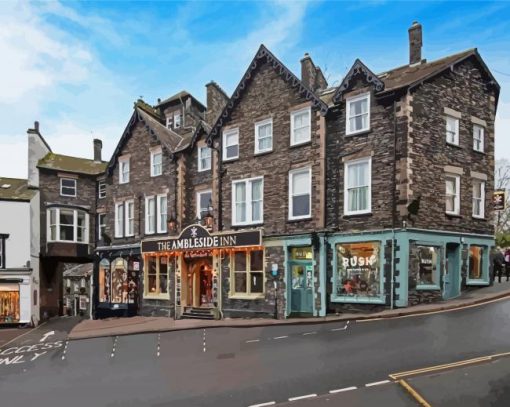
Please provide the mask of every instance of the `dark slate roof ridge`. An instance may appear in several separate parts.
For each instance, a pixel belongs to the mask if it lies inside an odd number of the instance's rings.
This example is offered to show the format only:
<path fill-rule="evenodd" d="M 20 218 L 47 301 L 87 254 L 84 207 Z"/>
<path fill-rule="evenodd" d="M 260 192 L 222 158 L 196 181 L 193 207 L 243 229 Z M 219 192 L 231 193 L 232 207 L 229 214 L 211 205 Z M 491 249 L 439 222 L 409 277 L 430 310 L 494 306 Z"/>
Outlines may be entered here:
<path fill-rule="evenodd" d="M 55 171 L 60 171 L 88 175 L 98 175 L 105 172 L 107 161 L 102 161 L 98 162 L 90 159 L 49 152 L 37 162 L 37 168 Z M 65 159 L 72 162 L 89 166 L 89 168 L 79 168 L 67 166 L 62 163 L 57 164 L 48 160 Z"/>
<path fill-rule="evenodd" d="M 273 54 L 266 47 L 262 43 L 259 48 L 240 81 L 221 113 L 212 127 L 207 139 L 210 146 L 212 140 L 217 134 L 218 130 L 223 124 L 224 119 L 228 117 L 236 102 L 241 96 L 247 84 L 247 82 L 251 77 L 253 72 L 258 66 L 257 60 L 267 58 L 268 62 L 274 69 L 279 71 L 279 73 L 286 82 L 291 82 L 292 87 L 299 86 L 300 93 L 305 93 L 305 99 L 313 101 L 314 106 L 319 107 L 322 113 L 326 114 L 328 110 L 327 104 L 322 101 L 319 96 L 308 87 L 295 75 Z"/>
<path fill-rule="evenodd" d="M 97 163 L 98 162 L 93 159 L 90 159 L 86 158 L 73 156 L 69 155 L 56 153 L 52 152 L 48 152 L 44 157 L 39 160 L 38 165 L 39 167 L 39 163 L 40 163 L 46 159 L 46 157 L 50 156 L 55 156 L 69 158 L 77 160 L 86 161 L 93 163 Z M 102 160 L 101 163 L 106 163 L 107 161 Z"/>
<path fill-rule="evenodd" d="M 206 106 L 202 104 L 199 100 L 186 90 L 182 90 L 158 103 L 153 107 L 157 108 L 169 103 L 173 102 L 185 97 L 189 96 L 197 103 L 202 107 L 204 111 L 207 110 Z"/>

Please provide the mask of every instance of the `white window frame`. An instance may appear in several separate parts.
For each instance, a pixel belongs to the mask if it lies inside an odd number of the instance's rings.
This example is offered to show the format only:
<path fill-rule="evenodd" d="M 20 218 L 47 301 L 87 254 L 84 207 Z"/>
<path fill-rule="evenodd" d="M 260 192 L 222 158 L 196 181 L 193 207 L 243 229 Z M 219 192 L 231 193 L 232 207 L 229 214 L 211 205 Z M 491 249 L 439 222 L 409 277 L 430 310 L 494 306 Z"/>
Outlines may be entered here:
<path fill-rule="evenodd" d="M 290 122 L 291 122 L 290 145 L 295 146 L 307 143 L 311 141 L 311 117 L 312 113 L 311 110 L 311 106 L 304 108 L 291 112 L 291 118 Z M 299 141 L 299 142 L 295 140 L 295 118 L 299 115 L 304 113 L 308 113 L 308 135 L 307 139 Z"/>
<path fill-rule="evenodd" d="M 255 126 L 255 151 L 254 149 L 255 154 L 259 154 L 263 153 L 270 152 L 273 150 L 273 118 L 269 118 L 255 123 L 254 128 Z M 259 128 L 269 124 L 271 125 L 271 146 L 268 148 L 261 150 L 260 151 L 258 147 L 259 143 Z"/>
<path fill-rule="evenodd" d="M 119 157 L 118 161 L 119 165 L 119 184 L 125 184 L 130 182 L 130 158 L 128 157 Z M 123 173 L 123 164 L 127 164 L 127 170 L 126 175 L 127 173 L 127 178 L 128 179 L 124 180 Z"/>
<path fill-rule="evenodd" d="M 288 219 L 290 220 L 307 219 L 311 218 L 312 214 L 312 197 L 311 199 L 312 193 L 312 174 L 311 167 L 303 167 L 305 168 L 296 169 L 289 171 L 289 193 L 288 197 L 289 207 Z M 309 194 L 309 213 L 305 215 L 297 216 L 293 216 L 293 199 L 294 195 L 293 186 L 293 177 L 297 174 L 301 174 L 307 172 L 309 177 L 308 196 Z"/>
<path fill-rule="evenodd" d="M 97 213 L 98 236 L 98 240 L 102 240 L 102 233 L 105 231 L 106 227 L 106 213 L 99 213 L 98 215 Z M 103 219 L 103 223 L 102 224 L 101 219 Z"/>
<path fill-rule="evenodd" d="M 173 127 L 177 129 L 177 128 L 181 128 L 182 117 L 181 110 L 176 110 L 178 111 L 174 111 L 173 116 Z"/>
<path fill-rule="evenodd" d="M 53 208 L 48 208 L 46 213 L 47 219 L 47 241 L 50 242 L 72 243 L 85 244 L 89 244 L 89 232 L 90 228 L 89 219 L 90 221 L 89 215 L 86 211 L 77 209 L 62 207 L 64 208 L 56 207 L 51 207 Z M 73 212 L 73 240 L 61 240 L 60 237 L 60 210 L 62 209 Z M 85 220 L 84 241 L 78 241 L 78 215 L 79 211 L 85 215 Z M 55 239 L 51 239 L 51 211 L 55 211 Z"/>
<path fill-rule="evenodd" d="M 157 233 L 167 233 L 167 224 L 168 216 L 167 218 L 168 199 L 167 194 L 158 194 L 156 198 L 156 227 Z M 164 208 L 161 204 L 161 199 L 163 198 L 165 199 L 165 203 Z M 163 214 L 165 217 L 165 221 L 161 222 Z"/>
<path fill-rule="evenodd" d="M 162 148 L 160 146 L 150 149 L 150 176 L 153 177 L 161 176 L 163 172 L 163 161 Z M 161 157 L 161 161 L 160 166 L 159 173 L 156 173 L 154 159 L 156 155 L 160 155 Z"/>
<path fill-rule="evenodd" d="M 106 197 L 106 182 L 104 181 L 99 181 L 98 184 L 98 199 L 102 199 Z"/>
<path fill-rule="evenodd" d="M 355 215 L 368 214 L 372 212 L 371 206 L 372 200 L 372 172 L 371 157 L 364 157 L 366 158 L 357 159 L 345 162 L 344 165 L 344 215 Z M 361 163 L 367 163 L 369 176 L 368 183 L 368 195 L 367 200 L 368 204 L 368 208 L 366 209 L 355 211 L 349 211 L 348 190 L 348 168 L 352 165 L 359 164 Z"/>
<path fill-rule="evenodd" d="M 167 117 L 166 120 L 166 127 L 169 129 L 173 127 L 173 122 L 172 117 Z"/>
<path fill-rule="evenodd" d="M 239 158 L 239 130 L 240 129 L 236 128 L 234 129 L 230 129 L 223 132 L 223 136 L 222 151 L 223 149 L 222 157 L 223 161 L 229 161 L 234 160 Z M 235 145 L 237 145 L 237 155 L 232 157 L 228 157 L 227 154 L 227 147 L 230 147 Z M 229 136 L 236 136 L 237 140 L 236 144 L 228 145 L 227 144 L 227 140 Z"/>
<path fill-rule="evenodd" d="M 200 204 L 201 200 L 201 195 L 208 193 L 211 194 L 211 200 L 212 198 L 212 190 L 210 189 L 206 190 L 198 191 L 196 193 L 196 202 L 197 218 L 200 219 L 201 219 L 201 209 L 202 209 Z"/>
<path fill-rule="evenodd" d="M 155 234 L 157 229 L 157 200 L 155 196 L 148 196 L 146 197 L 145 198 L 145 234 Z M 154 212 L 152 216 L 154 217 L 154 223 L 151 226 L 151 223 L 149 220 L 149 203 L 150 201 L 154 201 Z M 150 226 L 154 227 L 151 230 Z"/>
<path fill-rule="evenodd" d="M 71 197 L 76 197 L 77 195 L 77 180 L 73 178 L 60 177 L 60 196 Z M 67 186 L 63 187 L 63 183 L 64 179 L 66 181 L 72 181 L 74 182 L 74 194 L 67 194 L 63 193 L 63 188 L 73 188 L 73 187 Z"/>
<path fill-rule="evenodd" d="M 115 225 L 114 230 L 115 228 L 114 234 L 115 238 L 120 238 L 124 237 L 124 232 L 125 224 L 124 226 L 125 218 L 125 211 L 124 202 L 116 202 L 115 205 Z M 120 209 L 122 209 L 122 213 L 120 216 Z"/>
<path fill-rule="evenodd" d="M 235 257 L 238 252 L 233 252 L 230 258 L 230 287 L 229 298 L 236 299 L 234 298 L 245 299 L 253 299 L 264 298 L 266 290 L 266 276 L 264 266 L 266 263 L 266 254 L 264 249 L 261 249 L 262 253 L 262 270 L 251 270 L 251 257 L 253 252 L 259 250 L 241 251 L 241 253 L 245 255 L 246 266 L 246 270 L 235 270 Z M 262 292 L 252 292 L 252 285 L 250 280 L 252 277 L 252 273 L 262 274 Z M 236 281 L 235 277 L 237 273 L 243 273 L 246 277 L 246 291 L 236 291 L 235 287 Z"/>
<path fill-rule="evenodd" d="M 484 152 L 484 145 L 485 129 L 482 125 L 474 124 L 473 127 L 473 150 L 479 152 Z M 480 138 L 480 140 L 476 139 L 475 137 L 477 129 L 479 130 Z M 480 146 L 478 149 L 476 146 L 476 142 L 478 141 L 480 142 Z"/>
<path fill-rule="evenodd" d="M 369 131 L 371 127 L 371 96 L 370 92 L 369 92 L 354 96 L 346 99 L 346 135 L 352 135 L 360 133 Z M 367 98 L 367 127 L 353 131 L 350 131 L 351 103 L 359 101 Z"/>
<path fill-rule="evenodd" d="M 239 226 L 257 224 L 262 224 L 264 220 L 264 177 L 262 176 L 233 181 L 232 182 L 232 212 L 232 226 Z M 246 199 L 246 221 L 242 222 L 236 222 L 237 214 L 236 210 L 235 191 L 235 186 L 240 183 L 245 183 Z M 262 197 L 261 212 L 261 219 L 253 222 L 252 203 L 252 183 L 257 180 L 261 180 L 261 193 Z"/>
<path fill-rule="evenodd" d="M 445 129 L 446 143 L 452 145 L 459 146 L 459 127 L 460 119 L 456 117 L 449 115 L 445 115 Z M 455 140 L 451 141 L 447 138 L 449 137 L 448 132 L 448 120 L 453 120 L 455 124 L 455 130 L 454 139 Z"/>
<path fill-rule="evenodd" d="M 134 200 L 128 200 L 124 202 L 124 211 L 125 219 L 124 223 L 125 227 L 125 237 L 129 237 L 134 236 L 134 221 L 135 213 Z M 132 207 L 132 217 L 130 217 L 130 213 L 129 208 Z"/>
<path fill-rule="evenodd" d="M 473 184 L 473 207 L 472 216 L 475 218 L 484 219 L 485 215 L 485 181 L 482 180 L 474 179 Z M 479 198 L 475 196 L 475 184 L 480 184 L 480 191 L 481 195 Z M 475 200 L 479 200 L 480 202 L 480 213 L 476 214 L 475 211 Z"/>
<path fill-rule="evenodd" d="M 451 215 L 460 215 L 460 175 L 447 173 L 445 176 L 445 213 Z M 446 180 L 447 178 L 454 179 L 455 181 L 455 191 L 456 193 L 454 199 L 454 209 L 455 210 L 451 211 L 446 210 Z"/>
<path fill-rule="evenodd" d="M 199 172 L 211 170 L 212 164 L 212 150 L 210 147 L 206 146 L 199 146 L 198 149 L 198 170 Z M 209 160 L 209 166 L 207 167 L 202 167 L 202 151 L 208 149 L 210 153 Z"/>

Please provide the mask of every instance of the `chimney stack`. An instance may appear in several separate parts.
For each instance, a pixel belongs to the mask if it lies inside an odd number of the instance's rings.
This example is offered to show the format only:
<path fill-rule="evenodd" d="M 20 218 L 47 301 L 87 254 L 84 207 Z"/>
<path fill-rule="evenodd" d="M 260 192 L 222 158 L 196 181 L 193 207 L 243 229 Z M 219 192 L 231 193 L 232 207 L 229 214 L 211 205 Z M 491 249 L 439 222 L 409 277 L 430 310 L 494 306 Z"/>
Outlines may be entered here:
<path fill-rule="evenodd" d="M 422 42 L 422 26 L 418 22 L 414 21 L 412 25 L 408 30 L 409 36 L 409 64 L 413 65 L 421 63 L 422 55 L 421 56 Z"/>
<path fill-rule="evenodd" d="M 102 160 L 102 141 L 99 139 L 95 139 L 93 140 L 94 156 L 94 161 L 99 162 L 103 161 Z"/>
<path fill-rule="evenodd" d="M 301 80 L 303 84 L 313 91 L 322 90 L 326 89 L 328 85 L 323 73 L 319 67 L 314 64 L 309 54 L 305 53 L 303 58 L 301 60 Z"/>
<path fill-rule="evenodd" d="M 206 110 L 205 120 L 208 124 L 212 126 L 216 121 L 221 113 L 228 102 L 229 98 L 220 86 L 216 82 L 212 81 L 205 85 L 206 86 L 207 112 Z"/>

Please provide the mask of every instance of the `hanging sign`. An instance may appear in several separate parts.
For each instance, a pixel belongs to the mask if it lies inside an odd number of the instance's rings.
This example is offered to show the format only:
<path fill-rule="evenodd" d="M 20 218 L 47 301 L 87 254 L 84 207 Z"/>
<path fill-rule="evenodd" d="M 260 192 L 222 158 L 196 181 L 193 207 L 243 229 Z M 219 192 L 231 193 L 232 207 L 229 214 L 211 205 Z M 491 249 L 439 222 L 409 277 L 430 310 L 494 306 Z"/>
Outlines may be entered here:
<path fill-rule="evenodd" d="M 493 202 L 494 210 L 505 210 L 506 196 L 506 191 L 504 190 L 495 190 L 493 194 Z"/>
<path fill-rule="evenodd" d="M 196 251 L 220 248 L 245 247 L 252 246 L 260 246 L 262 243 L 261 230 L 242 231 L 227 233 L 210 234 L 208 230 L 198 224 L 196 225 L 191 225 L 185 228 L 178 237 L 158 240 L 152 240 L 142 241 L 141 248 L 142 252 L 181 251 Z"/>

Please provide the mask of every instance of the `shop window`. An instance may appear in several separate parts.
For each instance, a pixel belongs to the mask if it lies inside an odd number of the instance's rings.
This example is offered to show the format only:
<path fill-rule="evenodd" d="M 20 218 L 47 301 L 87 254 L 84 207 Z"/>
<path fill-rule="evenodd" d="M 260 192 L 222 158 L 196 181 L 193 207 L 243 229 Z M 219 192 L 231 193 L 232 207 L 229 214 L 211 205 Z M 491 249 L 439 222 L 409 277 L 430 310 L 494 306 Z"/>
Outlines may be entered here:
<path fill-rule="evenodd" d="M 125 304 L 134 303 L 137 289 L 136 278 L 136 272 L 133 270 L 129 276 L 128 262 L 122 258 L 117 258 L 110 263 L 107 259 L 100 260 L 99 269 L 99 279 L 98 283 L 99 287 L 99 302 L 102 303 Z"/>
<path fill-rule="evenodd" d="M 351 301 L 358 301 L 380 299 L 382 294 L 381 289 L 381 278 L 382 270 L 380 266 L 380 242 L 363 242 L 361 243 L 345 243 L 336 245 L 336 274 L 334 278 L 334 293 L 337 300 L 350 302 Z"/>
<path fill-rule="evenodd" d="M 158 297 L 169 298 L 169 276 L 171 263 L 170 258 L 163 256 L 159 257 L 153 256 L 146 256 L 146 270 L 145 291 L 144 293 L 145 297 Z"/>
<path fill-rule="evenodd" d="M 19 322 L 20 316 L 20 305 L 19 284 L 13 284 L 9 283 L 7 284 L 0 284 L 0 323 L 14 323 Z"/>
<path fill-rule="evenodd" d="M 469 253 L 469 280 L 479 280 L 484 278 L 483 269 L 484 271 L 483 263 L 483 259 L 485 255 L 485 248 L 480 246 L 470 246 Z"/>
<path fill-rule="evenodd" d="M 235 252 L 231 259 L 231 267 L 233 271 L 231 278 L 231 292 L 235 295 L 253 295 L 258 296 L 264 292 L 264 273 L 263 268 L 264 258 L 263 260 L 264 254 L 262 250 L 257 250 L 249 252 Z"/>
<path fill-rule="evenodd" d="M 439 270 L 440 266 L 439 264 L 440 258 L 440 248 L 433 246 L 416 246 L 416 250 L 413 252 L 416 254 L 415 261 L 410 260 L 410 274 L 415 275 L 417 288 L 423 288 L 433 286 L 438 289 L 440 284 L 439 280 L 440 276 Z"/>
<path fill-rule="evenodd" d="M 102 259 L 99 266 L 99 302 L 105 303 L 110 301 L 110 292 L 111 294 L 110 285 L 110 262 L 106 259 Z"/>
<path fill-rule="evenodd" d="M 86 212 L 80 210 L 64 208 L 52 208 L 47 210 L 48 228 L 48 241 L 84 243 L 88 243 L 89 237 L 88 238 L 89 216 Z"/>
<path fill-rule="evenodd" d="M 128 303 L 128 272 L 127 261 L 121 258 L 117 258 L 112 262 L 111 269 L 111 303 Z"/>

